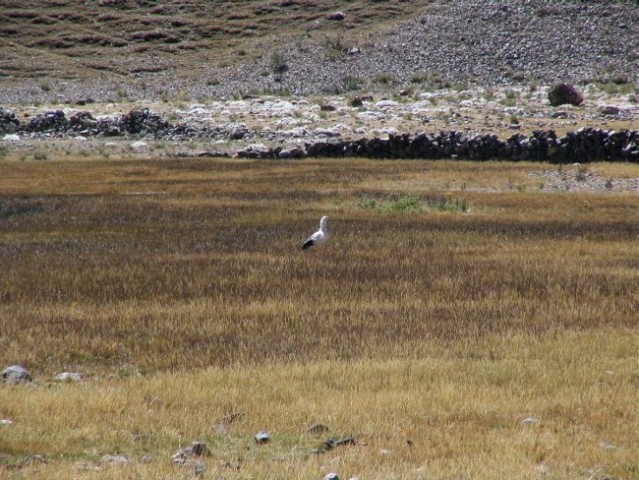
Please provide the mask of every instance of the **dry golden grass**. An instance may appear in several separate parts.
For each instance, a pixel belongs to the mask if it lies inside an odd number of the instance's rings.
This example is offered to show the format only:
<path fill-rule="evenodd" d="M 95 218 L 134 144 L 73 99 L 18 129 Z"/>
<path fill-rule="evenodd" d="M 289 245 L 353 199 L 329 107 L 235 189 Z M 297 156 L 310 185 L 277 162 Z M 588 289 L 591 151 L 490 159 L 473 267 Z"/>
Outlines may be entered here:
<path fill-rule="evenodd" d="M 534 182 L 529 170 L 555 167 L 526 164 L 352 160 L 280 162 L 220 160 L 55 160 L 43 162 L 0 162 L 0 319 L 0 366 L 21 362 L 35 374 L 37 387 L 0 387 L 0 417 L 15 421 L 0 427 L 0 478 L 191 478 L 192 470 L 171 465 L 170 454 L 194 440 L 205 440 L 212 449 L 204 478 L 319 478 L 330 470 L 363 478 L 539 478 L 637 478 L 637 312 L 639 308 L 639 200 L 635 194 L 545 194 L 513 189 L 512 185 Z M 331 425 L 333 435 L 354 434 L 359 443 L 315 457 L 308 453 L 320 440 L 305 435 L 305 426 L 318 421 Z M 411 194 L 425 200 L 419 212 L 369 209 L 366 199 L 392 199 Z M 330 215 L 331 240 L 325 247 L 303 252 L 298 247 L 323 214 Z M 454 198 L 466 201 L 471 213 L 439 211 L 427 199 Z M 216 419 L 237 410 L 247 417 L 222 435 L 213 428 Z M 47 381 L 60 370 L 81 371 L 89 380 L 79 385 Z M 593 165 L 601 174 L 632 177 L 634 166 Z M 102 454 L 126 453 L 131 460 L 123 467 L 99 465 Z M 273 433 L 273 443 L 257 448 L 251 436 L 263 428 Z M 43 454 L 51 463 L 21 465 L 31 454 Z M 520 421 L 530 415 L 539 420 L 529 426 Z M 139 461 L 144 453 L 155 456 L 150 464 Z"/>
<path fill-rule="evenodd" d="M 555 331 L 538 337 L 516 334 L 454 343 L 430 342 L 430 354 L 415 360 L 318 361 L 309 365 L 275 364 L 233 369 L 212 368 L 178 376 L 170 373 L 72 384 L 0 389 L 0 411 L 16 423 L 3 427 L 0 450 L 19 459 L 37 451 L 51 462 L 25 466 L 17 470 L 0 467 L 0 479 L 14 474 L 22 478 L 191 478 L 193 468 L 172 465 L 170 455 L 193 440 L 205 441 L 213 454 L 203 459 L 207 467 L 206 478 L 320 478 L 329 471 L 338 471 L 342 477 L 439 479 L 564 478 L 633 479 L 637 476 L 636 338 L 621 330 L 606 329 L 586 332 Z M 339 448 L 318 456 L 309 452 L 327 438 L 354 434 L 358 444 Z M 222 432 L 215 428 L 216 420 L 232 412 L 245 413 L 245 418 Z M 127 454 L 130 463 L 122 467 L 103 465 L 99 461 L 104 454 Z M 306 428 L 314 422 L 327 423 L 333 430 L 320 438 L 306 433 Z M 273 439 L 267 446 L 256 446 L 251 437 L 261 429 L 269 430 Z M 141 460 L 144 455 L 154 456 L 149 464 Z M 522 421 L 533 416 L 531 425 Z"/>

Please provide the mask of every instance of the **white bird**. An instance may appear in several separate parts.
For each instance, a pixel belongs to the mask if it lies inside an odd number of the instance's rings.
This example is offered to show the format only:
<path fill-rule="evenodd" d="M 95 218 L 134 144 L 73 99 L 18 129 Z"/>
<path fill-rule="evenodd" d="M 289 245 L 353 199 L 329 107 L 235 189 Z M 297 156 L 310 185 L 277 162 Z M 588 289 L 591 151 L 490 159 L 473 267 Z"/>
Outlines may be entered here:
<path fill-rule="evenodd" d="M 314 245 L 318 245 L 324 242 L 327 238 L 329 234 L 326 225 L 326 223 L 329 217 L 327 216 L 323 216 L 320 221 L 320 226 L 319 230 L 314 233 L 306 240 L 302 246 L 303 251 Z"/>

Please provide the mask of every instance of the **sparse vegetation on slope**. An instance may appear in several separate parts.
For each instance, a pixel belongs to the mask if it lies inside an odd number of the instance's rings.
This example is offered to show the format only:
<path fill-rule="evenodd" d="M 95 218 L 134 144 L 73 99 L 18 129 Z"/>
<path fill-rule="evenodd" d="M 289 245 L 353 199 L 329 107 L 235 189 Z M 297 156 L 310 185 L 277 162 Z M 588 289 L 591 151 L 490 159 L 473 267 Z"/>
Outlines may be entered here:
<path fill-rule="evenodd" d="M 560 81 L 609 83 L 616 80 L 636 84 L 637 25 L 639 9 L 629 2 L 520 1 L 447 2 L 436 0 L 367 2 L 363 1 L 278 1 L 256 0 L 237 2 L 192 0 L 177 2 L 92 1 L 79 3 L 66 0 L 40 2 L 11 0 L 4 3 L 0 16 L 0 75 L 4 76 L 0 102 L 71 100 L 91 98 L 95 100 L 226 97 L 270 93 L 297 95 L 347 93 L 363 85 L 375 91 L 402 90 L 424 82 L 424 86 L 468 84 L 501 85 Z M 273 71 L 272 53 L 280 54 L 286 71 Z M 332 20 L 337 10 L 345 14 L 342 20 Z"/>
<path fill-rule="evenodd" d="M 127 0 L 77 2 L 64 0 L 38 2 L 34 1 L 6 0 L 0 13 L 0 44 L 6 52 L 11 48 L 11 55 L 4 56 L 0 72 L 5 75 L 26 78 L 47 76 L 72 80 L 102 77 L 103 71 L 112 75 L 149 74 L 168 71 L 189 80 L 189 70 L 202 73 L 202 67 L 217 68 L 267 55 L 269 51 L 255 48 L 256 39 L 303 34 L 321 26 L 324 35 L 338 35 L 345 29 L 377 28 L 377 24 L 409 18 L 432 0 L 383 2 L 343 1 L 288 1 L 252 0 L 239 2 L 190 0 L 177 2 L 142 2 Z M 348 16 L 345 22 L 328 20 L 329 13 L 342 10 Z"/>

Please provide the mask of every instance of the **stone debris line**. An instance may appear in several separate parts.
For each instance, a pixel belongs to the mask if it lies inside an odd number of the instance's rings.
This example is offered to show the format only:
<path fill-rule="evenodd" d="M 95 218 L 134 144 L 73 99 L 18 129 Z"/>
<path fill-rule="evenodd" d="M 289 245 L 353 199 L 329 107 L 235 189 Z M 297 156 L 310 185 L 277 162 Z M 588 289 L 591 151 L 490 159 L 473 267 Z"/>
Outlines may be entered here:
<path fill-rule="evenodd" d="M 29 135 L 34 138 L 57 138 L 65 136 L 108 137 L 152 136 L 157 139 L 172 137 L 188 138 L 216 134 L 219 129 L 213 129 L 207 132 L 183 124 L 173 125 L 158 115 L 151 112 L 147 109 L 133 109 L 129 113 L 120 116 L 112 115 L 107 115 L 96 118 L 89 112 L 83 111 L 72 114 L 68 119 L 62 110 L 49 111 L 33 116 L 27 123 L 20 123 L 13 112 L 8 112 L 0 107 L 0 133 L 12 134 L 19 133 Z"/>
<path fill-rule="evenodd" d="M 565 137 L 557 137 L 554 131 L 535 131 L 531 137 L 520 134 L 514 135 L 504 141 L 492 134 L 476 135 L 468 135 L 462 132 L 454 131 L 436 134 L 426 133 L 390 135 L 388 139 L 376 138 L 371 139 L 322 141 L 305 144 L 304 148 L 296 147 L 287 149 L 280 146 L 269 148 L 261 144 L 253 144 L 237 152 L 237 157 L 266 159 L 320 157 L 358 157 L 388 159 L 453 159 L 466 160 L 549 161 L 555 163 L 566 163 L 602 161 L 624 161 L 639 164 L 639 131 L 635 130 L 607 131 L 589 128 L 583 128 L 575 132 L 569 132 Z M 198 156 L 206 156 L 202 152 Z"/>
<path fill-rule="evenodd" d="M 639 164 L 639 130 L 608 131 L 594 128 L 585 127 L 559 138 L 553 130 L 535 132 L 530 136 L 516 134 L 505 140 L 500 140 L 495 134 L 472 134 L 456 131 L 433 133 L 420 132 L 413 134 L 389 133 L 388 138 L 362 138 L 355 140 L 330 138 L 289 147 L 270 147 L 259 143 L 250 145 L 234 153 L 238 158 L 276 159 L 318 157 L 355 157 L 401 159 L 446 159 L 532 161 L 549 161 L 555 163 L 565 163 L 603 161 L 624 161 Z M 254 133 L 239 124 L 231 124 L 221 127 L 193 126 L 186 124 L 175 125 L 146 109 L 135 109 L 121 116 L 103 116 L 97 119 L 88 112 L 76 112 L 68 118 L 62 110 L 50 111 L 35 116 L 23 125 L 12 113 L 0 109 L 0 131 L 12 136 L 20 133 L 32 135 L 36 138 L 56 138 L 72 135 L 80 135 L 84 137 L 151 137 L 157 139 L 219 138 L 232 139 L 249 139 Z M 197 156 L 230 156 L 225 152 L 200 152 Z"/>

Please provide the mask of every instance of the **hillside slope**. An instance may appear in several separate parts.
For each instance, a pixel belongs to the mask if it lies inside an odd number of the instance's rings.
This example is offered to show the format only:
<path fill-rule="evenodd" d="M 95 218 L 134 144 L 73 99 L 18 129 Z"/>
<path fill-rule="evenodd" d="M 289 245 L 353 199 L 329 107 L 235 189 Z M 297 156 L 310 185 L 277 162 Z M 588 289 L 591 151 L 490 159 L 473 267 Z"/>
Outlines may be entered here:
<path fill-rule="evenodd" d="M 477 83 L 494 85 L 527 82 L 577 81 L 636 81 L 639 70 L 639 8 L 632 2 L 510 0 L 438 1 L 377 1 L 247 0 L 242 2 L 190 0 L 164 3 L 128 0 L 91 0 L 80 3 L 69 0 L 4 0 L 0 15 L 0 102 L 51 101 L 56 99 L 86 97 L 101 100 L 149 98 L 226 96 L 270 92 L 301 94 L 342 93 L 362 88 L 385 89 L 419 83 L 426 84 Z"/>

